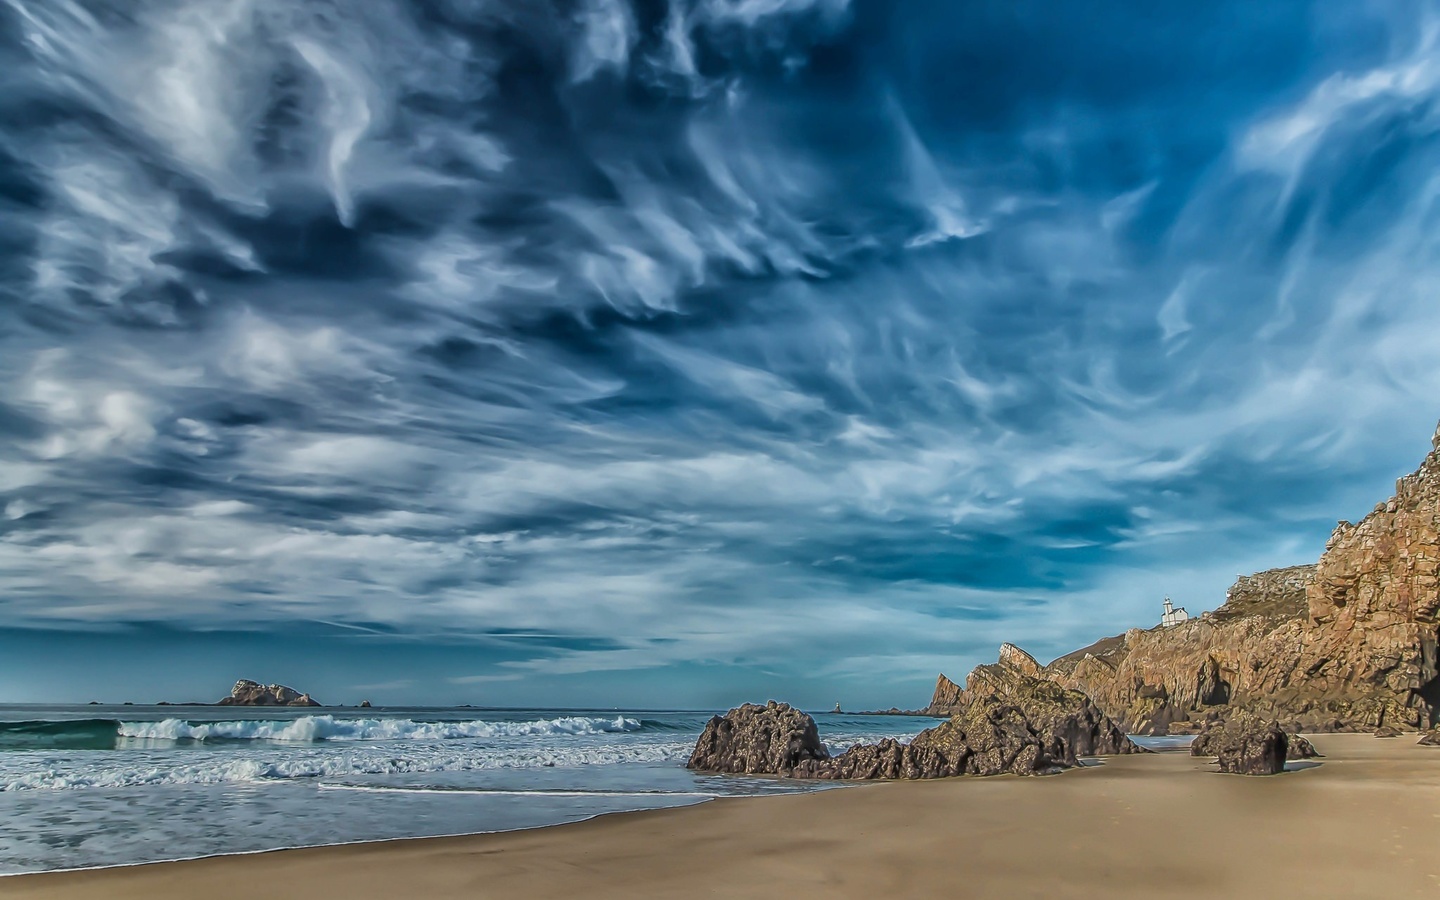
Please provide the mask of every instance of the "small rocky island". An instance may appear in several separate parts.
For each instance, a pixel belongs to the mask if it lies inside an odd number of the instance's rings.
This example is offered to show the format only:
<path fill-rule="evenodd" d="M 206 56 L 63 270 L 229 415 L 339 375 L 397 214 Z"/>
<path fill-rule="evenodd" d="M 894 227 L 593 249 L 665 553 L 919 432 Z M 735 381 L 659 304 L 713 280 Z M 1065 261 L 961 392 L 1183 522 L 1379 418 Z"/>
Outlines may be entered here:
<path fill-rule="evenodd" d="M 233 687 L 230 695 L 219 700 L 216 705 L 223 706 L 267 706 L 318 707 L 322 705 L 305 693 L 298 692 L 288 686 L 277 684 L 264 685 L 247 679 L 240 679 Z"/>

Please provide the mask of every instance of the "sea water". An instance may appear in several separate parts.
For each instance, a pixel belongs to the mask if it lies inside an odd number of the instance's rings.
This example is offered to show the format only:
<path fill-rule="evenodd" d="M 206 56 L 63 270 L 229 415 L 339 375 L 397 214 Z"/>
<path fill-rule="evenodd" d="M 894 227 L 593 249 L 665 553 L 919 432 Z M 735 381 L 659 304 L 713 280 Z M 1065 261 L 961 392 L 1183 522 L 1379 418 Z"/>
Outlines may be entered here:
<path fill-rule="evenodd" d="M 117 865 L 304 846 L 520 829 L 575 821 L 610 812 L 688 805 L 716 797 L 796 792 L 833 786 L 798 781 L 695 774 L 683 766 L 711 712 L 679 711 L 433 708 L 341 709 L 97 706 L 0 706 L 0 874 Z M 817 714 L 821 736 L 833 752 L 883 737 L 910 738 L 936 719 Z"/>

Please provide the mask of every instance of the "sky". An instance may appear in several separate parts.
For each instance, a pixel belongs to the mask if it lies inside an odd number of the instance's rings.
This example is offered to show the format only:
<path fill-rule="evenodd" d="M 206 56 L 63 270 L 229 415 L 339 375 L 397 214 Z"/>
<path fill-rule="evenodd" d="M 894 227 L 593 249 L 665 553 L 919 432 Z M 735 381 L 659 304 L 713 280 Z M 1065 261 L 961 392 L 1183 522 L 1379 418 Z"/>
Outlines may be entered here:
<path fill-rule="evenodd" d="M 0 0 L 0 702 L 215 700 L 239 677 L 285 682 L 328 702 L 719 708 L 769 696 L 813 707 L 921 707 L 939 671 L 958 678 L 1009 640 L 1045 659 L 1157 618 L 1164 595 L 1195 613 L 1218 606 L 1236 574 L 1316 560 L 1337 519 L 1359 519 L 1428 453 L 1440 406 L 1440 6 L 1418 2 L 1053 3 L 1030 0 L 183 0 Z"/>

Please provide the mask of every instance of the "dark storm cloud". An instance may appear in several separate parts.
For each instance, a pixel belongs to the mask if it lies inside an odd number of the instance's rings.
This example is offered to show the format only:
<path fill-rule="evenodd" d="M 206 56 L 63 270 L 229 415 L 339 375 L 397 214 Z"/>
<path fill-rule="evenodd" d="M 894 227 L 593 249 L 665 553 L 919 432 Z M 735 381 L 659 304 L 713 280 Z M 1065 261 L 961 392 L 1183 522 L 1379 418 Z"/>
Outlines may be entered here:
<path fill-rule="evenodd" d="M 666 666 L 780 666 L 902 683 L 1008 635 L 1052 652 L 1145 617 L 1163 592 L 1213 606 L 1234 572 L 1313 559 L 1335 517 L 1357 515 L 1422 453 L 1439 394 L 1440 307 L 1433 303 L 1439 23 L 1422 5 L 1237 4 L 1137 13 L 1132 4 L 850 3 L 839 0 L 296 3 L 285 0 L 120 3 L 8 0 L 0 8 L 0 376 L 0 584 L 8 626 L 62 628 L 149 621 L 177 628 L 283 627 L 312 620 L 371 634 L 505 642 L 462 681 Z"/>

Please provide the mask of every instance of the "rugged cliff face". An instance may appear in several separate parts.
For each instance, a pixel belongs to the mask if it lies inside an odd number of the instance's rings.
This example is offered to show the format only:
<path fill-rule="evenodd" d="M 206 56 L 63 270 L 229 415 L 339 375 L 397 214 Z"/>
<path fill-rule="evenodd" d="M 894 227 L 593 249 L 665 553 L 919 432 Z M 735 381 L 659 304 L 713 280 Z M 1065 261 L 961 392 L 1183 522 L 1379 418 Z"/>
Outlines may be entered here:
<path fill-rule="evenodd" d="M 1317 565 L 1272 570 L 1241 578 L 1227 594 L 1227 602 L 1216 611 L 1171 628 L 1136 629 L 1059 658 L 1041 670 L 1044 676 L 1092 697 L 1098 706 L 1134 733 L 1192 730 L 1241 710 L 1276 719 L 1293 731 L 1373 730 L 1381 725 L 1425 728 L 1440 720 L 1440 684 L 1436 652 L 1440 623 L 1440 439 L 1438 432 L 1431 452 L 1418 471 L 1397 481 L 1396 495 L 1356 525 L 1341 521 Z M 959 689 L 942 676 L 932 705 L 946 708 L 959 700 Z"/>

